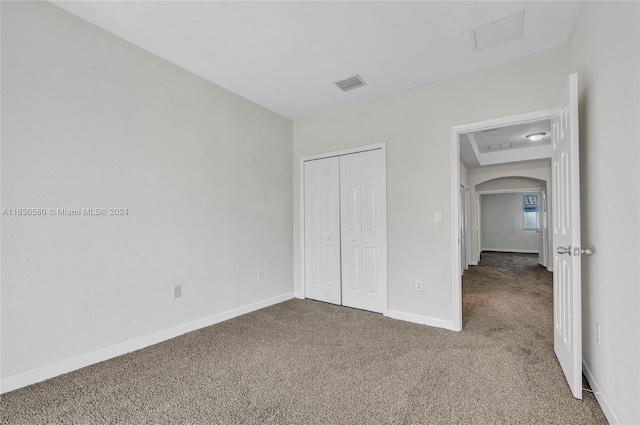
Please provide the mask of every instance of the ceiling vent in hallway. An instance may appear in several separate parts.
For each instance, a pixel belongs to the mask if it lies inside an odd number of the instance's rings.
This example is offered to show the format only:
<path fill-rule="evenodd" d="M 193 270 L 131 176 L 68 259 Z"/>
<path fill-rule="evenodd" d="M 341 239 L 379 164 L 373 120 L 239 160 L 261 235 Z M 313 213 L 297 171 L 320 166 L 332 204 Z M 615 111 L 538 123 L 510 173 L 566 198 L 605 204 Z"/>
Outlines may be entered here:
<path fill-rule="evenodd" d="M 333 83 L 343 91 L 347 91 L 367 85 L 364 81 L 360 76 L 356 74 L 356 75 L 350 77 L 343 80 L 337 81 Z"/>
<path fill-rule="evenodd" d="M 479 26 L 471 30 L 472 44 L 473 51 L 477 51 L 512 41 L 522 37 L 523 33 L 524 13 L 524 8 L 518 12 L 495 20 Z"/>

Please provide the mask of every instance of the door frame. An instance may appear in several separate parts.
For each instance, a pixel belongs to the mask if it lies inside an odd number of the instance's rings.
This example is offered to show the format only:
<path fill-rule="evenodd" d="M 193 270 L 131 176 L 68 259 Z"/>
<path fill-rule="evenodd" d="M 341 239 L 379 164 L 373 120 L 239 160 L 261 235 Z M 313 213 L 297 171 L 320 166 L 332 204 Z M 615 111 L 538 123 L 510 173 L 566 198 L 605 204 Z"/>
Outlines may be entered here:
<path fill-rule="evenodd" d="M 461 265 L 459 222 L 459 198 L 460 176 L 460 134 L 493 128 L 553 118 L 555 109 L 544 109 L 527 113 L 508 116 L 467 124 L 451 127 L 450 133 L 451 155 L 450 159 L 451 179 L 451 186 L 450 190 L 451 198 L 451 243 L 452 265 L 452 329 L 456 331 L 462 331 L 462 277 L 460 273 Z"/>
<path fill-rule="evenodd" d="M 469 254 L 470 250 L 469 235 L 469 221 L 470 210 L 469 206 L 470 200 L 470 190 L 468 185 L 464 183 L 461 183 L 460 186 L 464 191 L 464 208 L 460 208 L 460 212 L 464 222 L 460 224 L 461 228 L 464 232 L 464 250 L 460 247 L 461 255 L 462 257 L 463 250 L 464 252 L 465 261 L 463 266 L 461 257 L 460 271 L 461 275 L 468 269 L 469 263 Z M 462 244 L 462 237 L 461 242 Z"/>
<path fill-rule="evenodd" d="M 351 148 L 302 157 L 299 160 L 300 189 L 299 193 L 300 201 L 299 209 L 300 225 L 300 267 L 301 289 L 299 298 L 306 299 L 305 264 L 305 222 L 304 218 L 305 198 L 304 163 L 309 161 L 341 156 L 375 150 L 381 150 L 382 158 L 381 164 L 382 180 L 382 200 L 383 206 L 382 210 L 384 227 L 383 232 L 383 245 L 381 248 L 382 261 L 385 269 L 382 275 L 381 289 L 383 296 L 383 316 L 388 316 L 388 287 L 387 283 L 388 279 L 387 244 L 388 239 L 387 230 L 387 197 L 386 152 L 386 142 L 378 143 Z"/>

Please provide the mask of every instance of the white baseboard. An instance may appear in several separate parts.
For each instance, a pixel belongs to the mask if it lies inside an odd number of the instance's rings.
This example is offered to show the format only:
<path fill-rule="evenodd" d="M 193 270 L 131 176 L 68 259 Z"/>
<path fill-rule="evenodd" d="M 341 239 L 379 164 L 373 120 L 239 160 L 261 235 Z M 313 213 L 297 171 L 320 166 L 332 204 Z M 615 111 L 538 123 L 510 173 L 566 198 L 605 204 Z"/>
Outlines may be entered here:
<path fill-rule="evenodd" d="M 419 324 L 422 324 L 434 327 L 442 328 L 450 330 L 454 330 L 453 322 L 441 319 L 409 313 L 398 311 L 388 310 L 388 317 L 399 320 L 401 320 Z"/>
<path fill-rule="evenodd" d="M 513 249 L 508 249 L 488 248 L 482 248 L 482 252 L 497 252 L 518 253 L 522 253 L 539 254 L 539 250 L 533 250 Z"/>
<path fill-rule="evenodd" d="M 607 397 L 599 383 L 583 359 L 582 365 L 584 374 L 591 387 L 602 410 L 610 424 L 622 424 L 621 420 L 619 419 Z"/>
<path fill-rule="evenodd" d="M 147 347 L 165 341 L 195 330 L 216 324 L 294 298 L 295 293 L 291 292 L 217 314 L 158 332 L 85 354 L 4 378 L 0 380 L 0 394 L 30 385 L 66 373 Z"/>
<path fill-rule="evenodd" d="M 295 291 L 295 298 L 300 299 L 305 299 L 304 292 L 302 291 Z"/>

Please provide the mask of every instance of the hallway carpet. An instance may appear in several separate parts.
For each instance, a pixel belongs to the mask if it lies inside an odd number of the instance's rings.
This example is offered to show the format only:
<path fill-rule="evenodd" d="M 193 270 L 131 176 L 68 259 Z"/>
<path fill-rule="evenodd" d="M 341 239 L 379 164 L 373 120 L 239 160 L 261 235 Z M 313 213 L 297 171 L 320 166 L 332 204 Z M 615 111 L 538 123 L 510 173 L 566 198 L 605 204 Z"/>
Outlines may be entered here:
<path fill-rule="evenodd" d="M 1 424 L 36 424 L 53 423 L 76 424 L 536 424 L 594 424 L 607 423 L 593 395 L 586 392 L 582 401 L 573 398 L 552 350 L 552 275 L 536 264 L 532 255 L 485 253 L 479 266 L 471 267 L 464 276 L 464 330 L 458 333 L 386 318 L 381 315 L 308 300 L 292 300 L 203 329 L 145 349 L 2 395 L 0 402 Z M 424 297 L 435 288 L 426 285 Z"/>

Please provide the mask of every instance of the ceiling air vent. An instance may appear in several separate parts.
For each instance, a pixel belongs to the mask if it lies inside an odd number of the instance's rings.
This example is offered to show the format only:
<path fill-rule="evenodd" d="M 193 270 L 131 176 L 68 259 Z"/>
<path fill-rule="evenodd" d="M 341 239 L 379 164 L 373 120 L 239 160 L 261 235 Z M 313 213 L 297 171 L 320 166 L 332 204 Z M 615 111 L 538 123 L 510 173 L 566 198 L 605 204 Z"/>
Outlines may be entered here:
<path fill-rule="evenodd" d="M 510 143 L 497 144 L 488 146 L 488 149 L 492 151 L 509 149 L 512 147 L 513 143 L 508 142 Z"/>
<path fill-rule="evenodd" d="M 476 51 L 502 44 L 523 37 L 524 9 L 518 12 L 495 20 L 479 26 L 471 30 L 472 46 L 473 50 Z"/>
<path fill-rule="evenodd" d="M 364 86 L 367 85 L 366 84 L 359 75 L 355 75 L 350 77 L 343 80 L 337 81 L 333 83 L 343 91 L 347 91 Z"/>

